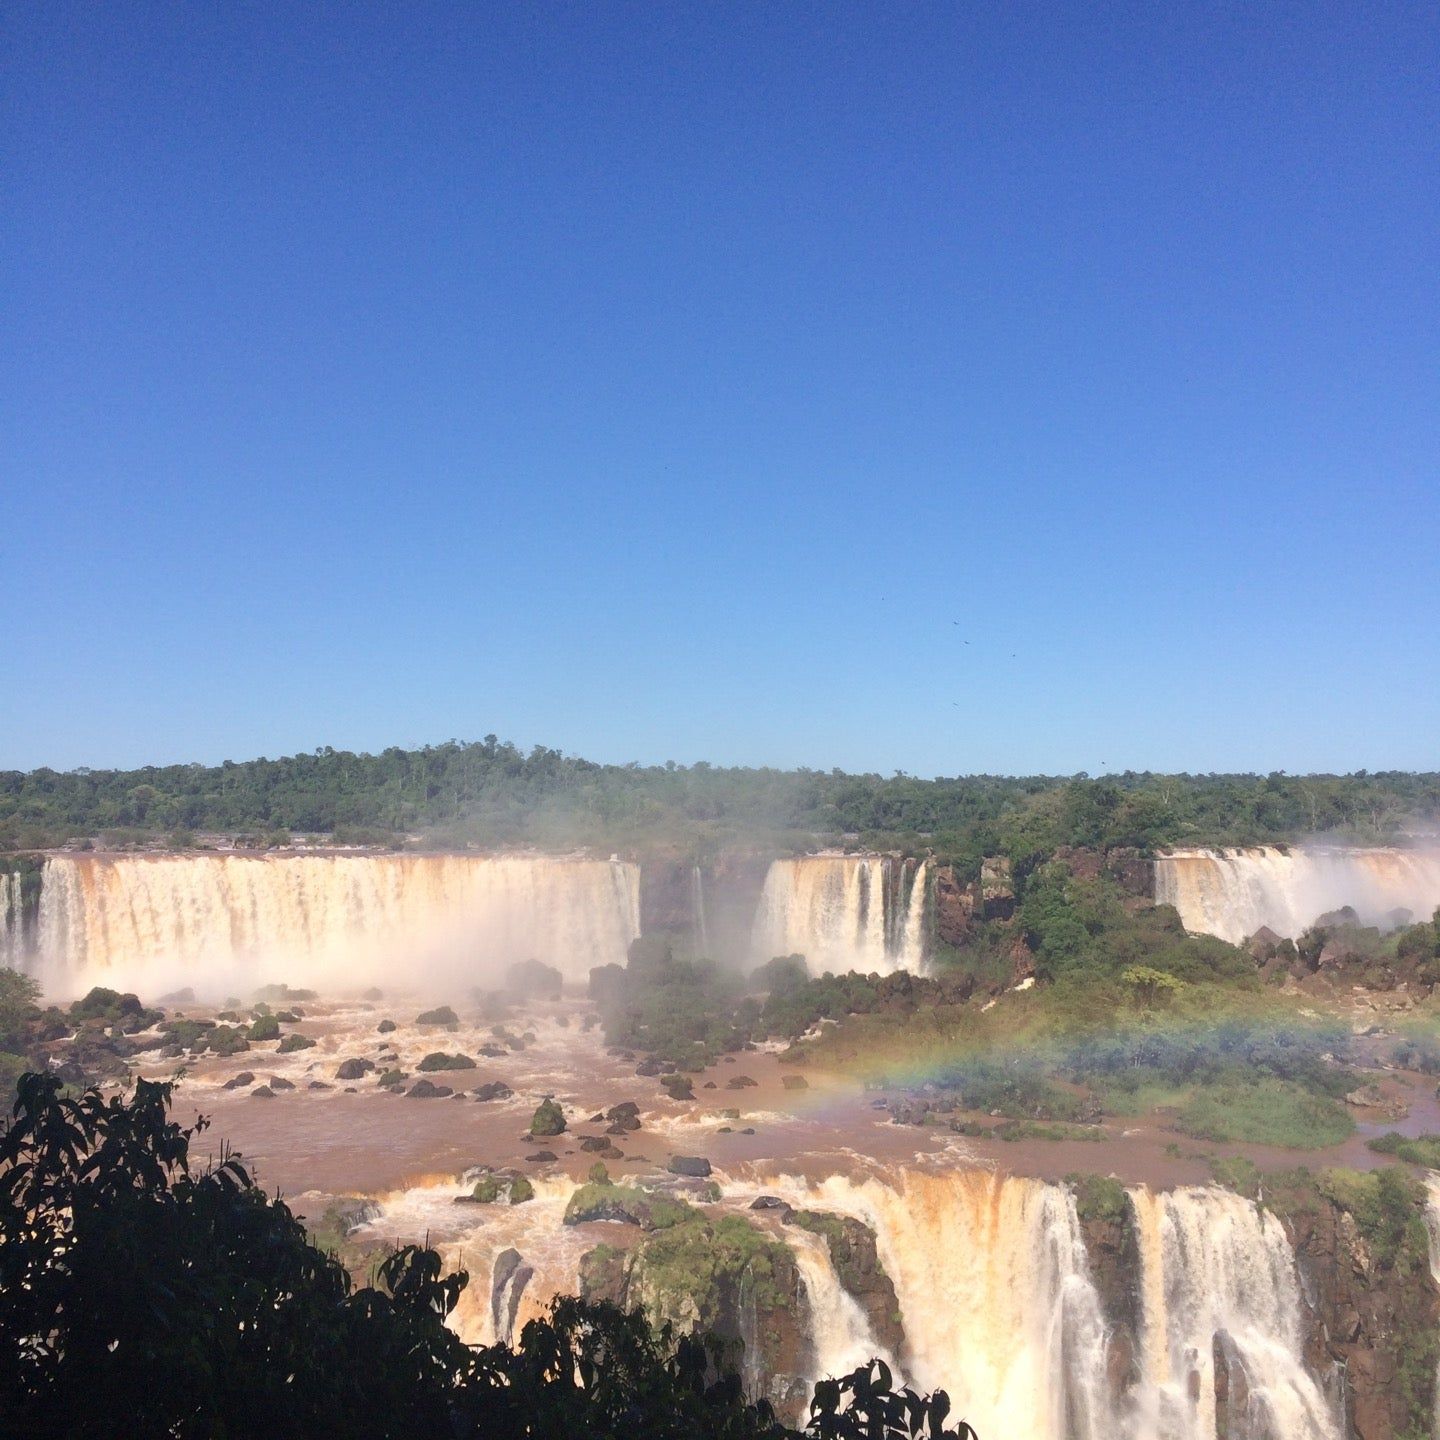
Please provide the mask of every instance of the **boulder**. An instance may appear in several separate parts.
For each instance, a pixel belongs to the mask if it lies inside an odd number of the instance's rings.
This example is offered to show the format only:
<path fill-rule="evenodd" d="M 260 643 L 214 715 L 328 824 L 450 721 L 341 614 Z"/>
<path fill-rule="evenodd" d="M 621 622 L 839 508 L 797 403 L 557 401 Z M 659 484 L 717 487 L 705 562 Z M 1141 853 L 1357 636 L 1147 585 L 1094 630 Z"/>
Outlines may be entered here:
<path fill-rule="evenodd" d="M 548 1163 L 555 1162 L 557 1158 L 556 1154 L 549 1150 L 542 1149 L 531 1153 L 525 1156 L 526 1161 L 532 1163 Z"/>
<path fill-rule="evenodd" d="M 514 1093 L 511 1087 L 500 1081 L 491 1081 L 475 1088 L 472 1093 L 478 1100 L 485 1101 L 503 1100 L 511 1097 Z"/>
<path fill-rule="evenodd" d="M 256 1078 L 254 1073 L 249 1071 L 241 1071 L 225 1082 L 222 1088 L 228 1090 L 246 1087 L 252 1085 Z"/>
<path fill-rule="evenodd" d="M 563 1110 L 553 1099 L 547 1098 L 536 1108 L 530 1126 L 530 1134 L 537 1138 L 546 1138 L 556 1136 L 564 1132 L 567 1126 Z"/>
<path fill-rule="evenodd" d="M 274 1098 L 274 1093 L 267 1085 L 260 1085 L 250 1091 L 251 1098 L 263 1098 L 265 1099 Z"/>
<path fill-rule="evenodd" d="M 707 1158 L 694 1156 L 672 1155 L 667 1164 L 667 1170 L 671 1174 L 693 1178 L 706 1178 L 712 1174 L 712 1166 Z"/>
<path fill-rule="evenodd" d="M 376 1069 L 375 1063 L 367 1058 L 359 1057 L 353 1057 L 343 1060 L 337 1069 L 335 1078 L 342 1081 L 359 1079 Z"/>
<path fill-rule="evenodd" d="M 421 1079 L 406 1092 L 408 1098 L 443 1098 L 454 1094 L 452 1087 L 436 1084 L 426 1079 Z"/>
<path fill-rule="evenodd" d="M 783 1088 L 790 1091 L 795 1091 L 808 1089 L 808 1081 L 803 1075 L 787 1074 L 782 1079 Z"/>
<path fill-rule="evenodd" d="M 266 1083 L 272 1091 L 294 1090 L 296 1088 L 295 1083 L 283 1077 L 277 1076 L 269 1076 Z"/>

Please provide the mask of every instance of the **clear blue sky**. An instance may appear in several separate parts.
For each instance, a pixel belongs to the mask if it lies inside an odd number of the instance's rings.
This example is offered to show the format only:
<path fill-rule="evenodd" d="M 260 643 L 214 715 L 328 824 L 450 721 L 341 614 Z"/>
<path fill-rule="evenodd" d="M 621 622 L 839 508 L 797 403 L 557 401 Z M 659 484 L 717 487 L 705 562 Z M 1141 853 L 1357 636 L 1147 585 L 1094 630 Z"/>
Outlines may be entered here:
<path fill-rule="evenodd" d="M 136 764 L 498 735 L 606 760 L 696 760 L 912 771 L 1436 767 L 1440 757 L 1440 28 L 1434 5 L 854 4 L 100 5 L 20 2 L 4 19 L 0 394 L 0 766 Z"/>

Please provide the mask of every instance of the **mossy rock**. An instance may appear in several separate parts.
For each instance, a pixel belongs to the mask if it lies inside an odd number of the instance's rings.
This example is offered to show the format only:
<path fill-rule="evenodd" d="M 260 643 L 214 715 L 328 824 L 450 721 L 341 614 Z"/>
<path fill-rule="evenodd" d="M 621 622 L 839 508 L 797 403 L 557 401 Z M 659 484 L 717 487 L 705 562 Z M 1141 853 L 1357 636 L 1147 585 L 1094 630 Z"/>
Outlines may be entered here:
<path fill-rule="evenodd" d="M 476 1061 L 464 1054 L 447 1054 L 443 1052 L 430 1052 L 418 1063 L 417 1070 L 426 1073 L 470 1069 L 476 1068 Z"/>
<path fill-rule="evenodd" d="M 537 1138 L 546 1138 L 556 1136 L 564 1132 L 568 1126 L 562 1108 L 552 1099 L 547 1098 L 541 1102 L 534 1113 L 529 1129 L 531 1135 Z"/>
<path fill-rule="evenodd" d="M 686 1222 L 696 1211 L 686 1202 L 669 1195 L 648 1193 L 633 1185 L 616 1185 L 608 1180 L 592 1181 L 580 1187 L 572 1194 L 563 1218 L 563 1224 L 570 1225 L 602 1220 L 637 1226 L 644 1232 L 665 1229 Z"/>
<path fill-rule="evenodd" d="M 282 1038 L 276 1052 L 277 1055 L 289 1054 L 314 1047 L 316 1043 L 313 1039 L 298 1033 L 290 1033 Z"/>
<path fill-rule="evenodd" d="M 257 1018 L 250 1028 L 248 1037 L 251 1041 L 262 1042 L 281 1039 L 281 1028 L 279 1020 L 276 1016 L 266 1014 Z"/>

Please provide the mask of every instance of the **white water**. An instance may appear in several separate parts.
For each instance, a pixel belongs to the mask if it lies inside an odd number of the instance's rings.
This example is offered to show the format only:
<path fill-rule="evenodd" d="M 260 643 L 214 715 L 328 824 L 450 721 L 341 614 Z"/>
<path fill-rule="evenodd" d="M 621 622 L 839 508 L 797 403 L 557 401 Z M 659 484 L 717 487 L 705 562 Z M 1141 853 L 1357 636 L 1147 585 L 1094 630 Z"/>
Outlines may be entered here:
<path fill-rule="evenodd" d="M 811 1380 L 844 1375 L 878 1357 L 896 1370 L 896 1359 L 881 1348 L 860 1305 L 840 1283 L 824 1238 L 798 1227 L 790 1227 L 784 1237 L 794 1254 L 808 1302 L 812 1344 L 815 1352 L 815 1373 Z"/>
<path fill-rule="evenodd" d="M 20 874 L 11 872 L 0 876 L 0 967 L 21 969 L 24 952 L 22 925 L 22 882 Z"/>
<path fill-rule="evenodd" d="M 1393 910 L 1410 910 L 1415 920 L 1427 920 L 1440 902 L 1440 851 L 1327 847 L 1258 848 L 1177 852 L 1155 861 L 1155 892 L 1157 903 L 1173 904 L 1187 930 L 1214 934 L 1235 944 L 1265 925 L 1282 937 L 1297 938 L 1319 915 L 1350 904 L 1365 925 L 1386 925 Z"/>
<path fill-rule="evenodd" d="M 771 862 L 758 906 L 752 937 L 752 952 L 758 960 L 795 953 L 804 955 L 812 973 L 855 971 L 886 974 L 899 969 L 918 971 L 923 968 L 925 903 L 928 862 L 921 862 L 909 877 L 904 863 L 889 857 L 824 854 Z"/>
<path fill-rule="evenodd" d="M 36 937 L 37 972 L 51 995 L 79 994 L 98 983 L 135 991 L 150 999 L 182 984 L 217 994 L 275 980 L 337 993 L 381 981 L 399 981 L 416 990 L 496 983 L 509 963 L 534 957 L 556 967 L 570 980 L 585 980 L 592 966 L 625 960 L 627 947 L 639 932 L 638 866 L 618 862 L 527 856 L 304 855 L 255 857 L 210 855 L 150 857 L 53 857 L 45 864 Z"/>
<path fill-rule="evenodd" d="M 1303 1365 L 1301 1305 L 1294 1257 L 1282 1223 L 1243 1198 L 1219 1189 L 1201 1187 L 1156 1195 L 1144 1190 L 1130 1192 L 1138 1218 L 1144 1285 L 1143 1357 L 1146 1381 L 1139 1399 L 1138 1434 L 1173 1440 L 1213 1440 L 1217 1430 L 1214 1348 L 1218 1336 L 1228 1336 L 1245 1374 L 1249 1396 L 1242 1417 L 1231 1411 L 1230 1435 L 1275 1436 L 1277 1440 L 1340 1440 L 1340 1427 L 1317 1383 Z"/>

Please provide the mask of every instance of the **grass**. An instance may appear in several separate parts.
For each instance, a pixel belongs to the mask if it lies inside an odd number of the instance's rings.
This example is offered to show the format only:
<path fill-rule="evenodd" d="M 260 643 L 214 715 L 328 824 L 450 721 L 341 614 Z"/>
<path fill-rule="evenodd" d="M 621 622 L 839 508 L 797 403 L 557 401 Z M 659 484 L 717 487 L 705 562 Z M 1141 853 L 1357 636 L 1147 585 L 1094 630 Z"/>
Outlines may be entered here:
<path fill-rule="evenodd" d="M 1376 1153 L 1393 1156 L 1407 1163 L 1440 1171 L 1440 1135 L 1427 1134 L 1414 1138 L 1407 1138 L 1390 1131 L 1386 1135 L 1367 1141 L 1368 1148 Z"/>
<path fill-rule="evenodd" d="M 1340 1143 L 1354 1132 L 1354 1121 L 1338 1102 L 1310 1093 L 1294 1082 L 1265 1077 L 1253 1080 L 1228 1080 L 1198 1086 L 1176 1115 L 1179 1130 L 1196 1138 L 1224 1142 L 1243 1142 L 1299 1149 L 1320 1149 Z"/>

